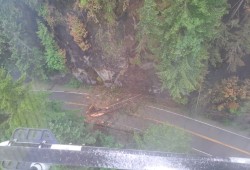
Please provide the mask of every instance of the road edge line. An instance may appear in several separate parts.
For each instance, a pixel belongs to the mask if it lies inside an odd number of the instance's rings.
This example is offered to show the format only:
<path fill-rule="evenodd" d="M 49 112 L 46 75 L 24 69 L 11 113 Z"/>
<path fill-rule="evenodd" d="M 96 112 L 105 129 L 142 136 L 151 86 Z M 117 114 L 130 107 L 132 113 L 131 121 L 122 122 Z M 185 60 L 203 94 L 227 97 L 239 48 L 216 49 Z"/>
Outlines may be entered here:
<path fill-rule="evenodd" d="M 230 133 L 237 136 L 244 138 L 248 140 L 250 140 L 250 137 L 247 137 L 236 133 L 222 128 L 214 125 L 212 125 L 208 123 L 195 119 L 194 119 L 190 117 L 179 114 L 171 111 L 159 108 L 152 106 L 147 106 L 147 107 L 159 110 L 170 113 L 176 115 L 181 116 L 179 117 L 183 117 L 190 120 L 206 125 L 211 127 L 216 128 L 220 130 L 224 131 L 228 133 Z"/>

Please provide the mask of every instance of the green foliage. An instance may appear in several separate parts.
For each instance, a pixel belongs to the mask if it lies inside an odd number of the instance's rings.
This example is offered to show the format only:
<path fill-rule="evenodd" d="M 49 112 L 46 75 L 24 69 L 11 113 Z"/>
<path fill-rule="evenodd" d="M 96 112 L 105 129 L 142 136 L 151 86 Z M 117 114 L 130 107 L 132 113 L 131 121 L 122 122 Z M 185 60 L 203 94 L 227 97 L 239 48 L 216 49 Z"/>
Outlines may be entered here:
<path fill-rule="evenodd" d="M 116 23 L 116 13 L 115 15 L 114 10 L 116 6 L 116 1 L 110 0 L 100 0 L 101 2 L 102 9 L 104 14 L 103 16 L 104 18 L 110 26 L 114 26 Z"/>
<path fill-rule="evenodd" d="M 210 49 L 211 57 L 213 60 L 213 56 L 218 56 L 216 63 L 215 61 L 213 65 L 215 65 L 218 61 L 219 59 L 219 63 L 223 61 L 224 60 L 227 62 L 228 66 L 228 70 L 231 72 L 236 72 L 238 67 L 244 66 L 245 64 L 243 60 L 243 56 L 244 57 L 248 54 L 250 54 L 250 38 L 249 40 L 250 32 L 250 20 L 249 15 L 245 16 L 243 20 L 240 20 L 239 18 L 231 20 L 225 24 L 222 25 L 220 34 L 216 38 L 213 42 L 213 43 Z M 220 52 L 223 51 L 223 53 Z"/>
<path fill-rule="evenodd" d="M 77 3 L 80 9 L 85 9 L 87 12 L 87 18 L 88 20 L 92 20 L 96 23 L 99 23 L 99 19 L 98 19 L 97 15 L 100 11 L 101 7 L 102 8 L 100 4 L 100 0 L 86 0 L 88 1 L 78 2 Z"/>
<path fill-rule="evenodd" d="M 244 114 L 248 115 L 250 112 L 250 101 L 249 100 L 245 102 L 244 102 L 241 107 L 239 111 L 240 114 Z"/>
<path fill-rule="evenodd" d="M 65 66 L 65 55 L 60 49 L 53 38 L 53 37 L 49 32 L 46 26 L 40 22 L 38 22 L 38 30 L 37 34 L 38 36 L 41 40 L 41 42 L 45 49 L 45 53 L 44 54 L 46 58 L 46 63 L 49 69 L 59 71 L 63 71 L 66 69 Z"/>
<path fill-rule="evenodd" d="M 31 8 L 35 10 L 39 9 L 41 6 L 43 1 L 39 0 L 24 0 L 24 3 L 30 7 Z"/>
<path fill-rule="evenodd" d="M 47 126 L 47 120 L 45 116 L 45 114 L 46 110 L 41 109 L 44 108 L 45 108 L 46 104 L 46 100 L 45 100 L 47 96 L 45 94 L 39 93 L 33 94 L 35 93 L 30 93 L 27 97 L 20 102 L 20 105 L 16 113 L 13 113 L 10 118 L 8 124 L 9 122 L 9 131 L 12 132 L 13 132 L 13 130 L 19 127 L 39 128 L 46 128 Z"/>
<path fill-rule="evenodd" d="M 104 146 L 111 147 L 118 146 L 112 137 L 107 136 L 102 133 L 98 131 L 93 131 L 91 126 L 85 125 L 83 117 L 79 117 L 75 112 L 63 110 L 61 103 L 50 101 L 49 102 L 47 94 L 39 93 L 35 93 L 29 92 L 25 87 L 25 95 L 23 95 L 22 88 L 17 88 L 13 87 L 18 83 L 12 82 L 13 85 L 9 85 L 14 88 L 10 91 L 7 90 L 6 93 L 12 94 L 18 97 L 11 98 L 11 96 L 5 97 L 0 97 L 2 106 L 1 111 L 2 116 L 2 111 L 7 112 L 8 110 L 9 116 L 0 124 L 0 128 L 1 138 L 7 138 L 12 134 L 13 130 L 19 127 L 38 128 L 46 128 L 51 130 L 56 136 L 59 141 L 60 142 L 65 144 L 70 143 L 82 145 L 82 144 L 100 146 Z M 20 87 L 23 87 L 22 83 L 20 82 Z M 5 85 L 10 84 L 10 83 L 2 83 Z M 12 99 L 5 102 L 6 99 Z M 1 89 L 6 90 L 6 87 Z M 10 110 L 8 107 L 5 106 L 10 106 Z M 8 102 L 8 105 L 4 104 Z M 17 94 L 13 93 L 16 92 Z"/>
<path fill-rule="evenodd" d="M 100 21 L 104 23 L 105 25 L 106 23 L 110 26 L 114 26 L 116 23 L 116 15 L 114 11 L 117 6 L 117 2 L 113 0 L 80 0 L 76 2 L 78 7 L 81 9 L 86 9 L 87 13 L 87 17 L 89 20 L 93 20 L 96 23 L 100 23 Z"/>
<path fill-rule="evenodd" d="M 110 147 L 115 147 L 117 148 L 122 146 L 116 142 L 115 141 L 112 136 L 108 136 L 98 131 L 96 131 L 96 132 L 92 134 L 95 135 L 96 141 L 98 143 L 91 143 L 92 145 L 94 144 L 95 146 Z M 95 170 L 96 168 L 79 167 L 67 166 L 52 166 L 51 170 Z M 108 170 L 105 168 L 98 168 L 101 170 Z M 82 139 L 78 139 L 81 141 L 84 141 L 84 139 L 80 138 Z M 60 142 L 62 142 L 61 140 Z M 87 144 L 86 142 L 85 144 Z"/>
<path fill-rule="evenodd" d="M 190 149 L 190 138 L 184 131 L 165 125 L 154 125 L 150 127 L 141 135 L 135 134 L 134 138 L 136 142 L 138 148 L 141 149 L 157 151 L 173 152 L 177 152 L 181 153 L 186 152 Z"/>
<path fill-rule="evenodd" d="M 9 41 L 6 35 L 2 34 L 0 34 L 0 67 L 8 67 L 8 66 L 10 63 L 10 59 L 11 53 L 9 47 Z M 3 32 L 3 29 L 1 23 L 0 24 L 0 31 Z"/>
<path fill-rule="evenodd" d="M 49 16 L 49 12 L 48 5 L 46 4 L 42 4 L 36 7 L 37 9 L 38 7 L 38 15 L 44 18 L 45 19 Z"/>
<path fill-rule="evenodd" d="M 0 76 L 1 80 L 0 85 L 0 108 L 1 114 L 8 114 L 8 119 L 6 120 L 0 125 L 3 133 L 2 137 L 9 136 L 13 130 L 19 127 L 32 127 L 34 128 L 39 127 L 43 128 L 46 127 L 46 120 L 44 116 L 44 110 L 42 109 L 45 105 L 44 94 L 34 94 L 29 91 L 29 86 L 24 85 L 24 76 L 18 80 L 14 81 L 10 75 L 4 70 L 0 68 Z"/>
<path fill-rule="evenodd" d="M 37 12 L 38 16 L 42 17 L 45 20 L 52 30 L 53 30 L 54 26 L 62 22 L 63 21 L 61 13 L 54 7 L 47 2 L 49 1 L 33 0 L 25 0 L 24 3 L 30 7 L 33 10 Z"/>
<path fill-rule="evenodd" d="M 87 4 L 88 0 L 79 0 L 79 2 L 81 6 L 85 6 Z"/>
<path fill-rule="evenodd" d="M 46 110 L 46 115 L 48 122 L 48 129 L 52 130 L 52 131 L 56 136 L 56 137 L 59 141 L 60 142 L 65 144 L 70 143 L 82 145 L 82 144 L 87 145 L 101 146 L 110 147 L 118 147 L 121 146 L 117 144 L 111 136 L 108 136 L 104 134 L 99 131 L 93 131 L 91 126 L 85 124 L 84 119 L 85 118 L 81 117 L 74 112 L 72 111 L 67 111 L 62 109 L 61 104 L 61 103 L 49 101 L 51 102 L 47 103 Z"/>
<path fill-rule="evenodd" d="M 47 76 L 44 69 L 45 67 L 45 63 L 44 58 L 41 51 L 37 48 L 36 47 L 32 48 L 28 48 L 30 47 L 25 45 L 20 47 L 20 46 L 15 48 L 12 52 L 12 54 L 11 59 L 15 61 L 15 64 L 21 72 L 26 74 L 33 78 L 36 78 L 44 80 L 47 79 Z M 12 39 L 15 40 L 16 40 L 16 42 L 20 41 L 17 39 Z"/>
<path fill-rule="evenodd" d="M 222 16 L 226 13 L 227 4 L 226 0 L 216 1 L 218 0 L 209 0 L 211 1 L 203 0 L 188 0 L 190 1 L 183 0 L 169 1 L 170 5 L 169 7 L 163 10 L 159 11 L 154 0 L 145 0 L 144 5 L 140 12 L 140 29 L 142 35 L 147 35 L 151 51 L 153 51 L 155 55 L 159 57 L 160 61 L 158 74 L 162 81 L 163 87 L 169 89 L 171 95 L 175 100 L 182 101 L 183 97 L 196 89 L 203 78 L 205 73 L 208 58 L 207 47 L 207 43 L 217 35 L 217 29 L 220 25 Z"/>
<path fill-rule="evenodd" d="M 90 145 L 108 147 L 121 147 L 118 143 L 117 144 L 113 138 L 113 137 L 105 135 L 99 131 L 93 131 L 91 126 L 89 126 L 84 123 L 84 119 L 83 117 L 79 117 L 76 113 L 70 111 L 66 111 L 62 109 L 61 108 L 61 103 L 55 102 L 49 102 L 47 106 L 47 108 L 46 115 L 49 123 L 48 124 L 48 129 L 52 130 L 52 131 L 56 136 L 60 143 L 66 144 L 69 143 L 82 145 L 82 144 L 86 145 Z M 95 168 L 71 167 L 73 166 L 53 166 L 52 169 L 55 170 L 91 170 Z"/>
<path fill-rule="evenodd" d="M 75 78 L 71 78 L 68 84 L 67 85 L 68 87 L 75 88 L 80 88 L 82 83 L 78 80 Z"/>
<path fill-rule="evenodd" d="M 238 77 L 230 77 L 232 78 L 225 79 L 223 80 L 212 89 L 210 96 L 210 104 L 212 104 L 212 109 L 220 111 L 226 111 L 230 113 L 235 114 L 239 113 L 240 108 L 243 103 L 244 102 L 250 99 L 249 92 L 249 88 L 250 82 L 247 78 L 245 81 L 241 81 Z"/>
<path fill-rule="evenodd" d="M 0 110 L 8 114 L 12 114 L 16 112 L 20 106 L 20 102 L 28 96 L 28 87 L 24 85 L 23 86 L 24 78 L 26 77 L 22 77 L 16 81 L 13 80 L 13 79 L 4 69 L 0 68 L 0 80 L 1 78 L 0 85 Z"/>
<path fill-rule="evenodd" d="M 96 145 L 104 147 L 115 148 L 121 148 L 122 146 L 121 144 L 117 143 L 113 137 L 100 132 L 101 131 L 96 131 L 96 132 L 98 135 L 96 139 L 97 139 L 97 143 Z"/>
<path fill-rule="evenodd" d="M 83 51 L 87 51 L 90 47 L 91 46 L 86 39 L 88 34 L 88 32 L 84 23 L 76 16 L 72 15 L 68 15 L 67 22 L 69 26 L 70 30 L 70 35 L 73 36 L 74 40 Z"/>
<path fill-rule="evenodd" d="M 80 144 L 80 145 L 84 144 L 88 145 L 92 145 L 96 143 L 96 132 L 92 133 L 90 133 L 90 127 L 87 127 L 85 123 L 83 118 L 78 116 L 74 113 L 68 112 L 70 111 L 57 110 L 58 111 L 51 109 L 52 113 L 49 113 L 49 119 L 48 128 L 55 134 L 57 139 L 62 143 L 67 144 L 67 143 Z M 51 105 L 55 104 L 56 103 L 52 102 Z"/>
<path fill-rule="evenodd" d="M 10 131 L 8 130 L 9 128 L 9 126 L 7 122 L 4 122 L 0 124 L 0 140 L 3 141 L 9 140 L 9 139 L 11 135 Z"/>
<path fill-rule="evenodd" d="M 159 12 L 157 9 L 157 5 L 155 1 L 153 0 L 145 0 L 144 2 L 144 6 L 140 9 L 139 13 L 140 17 L 139 26 L 139 31 L 140 39 L 146 36 L 148 41 L 152 41 L 153 38 L 157 38 L 163 34 L 161 27 L 161 22 L 159 22 L 158 17 Z"/>
<path fill-rule="evenodd" d="M 4 123 L 7 119 L 8 121 L 9 116 L 10 115 L 8 115 L 2 111 L 0 111 L 0 124 Z"/>
<path fill-rule="evenodd" d="M 41 5 L 37 7 L 39 9 L 35 9 L 38 11 L 38 15 L 42 17 L 43 17 L 43 18 L 48 24 L 52 30 L 53 31 L 54 31 L 54 27 L 59 24 L 64 22 L 62 14 L 54 7 L 48 3 L 46 2 L 47 3 L 42 3 Z"/>
<path fill-rule="evenodd" d="M 6 0 L 1 0 L 0 13 L 0 21 L 1 19 L 0 28 L 1 32 L 0 35 L 1 43 L 0 47 L 1 55 L 1 62 L 3 58 L 4 60 L 2 64 L 6 68 L 13 70 L 17 67 L 20 71 L 32 76 L 42 78 L 44 79 L 46 77 L 44 73 L 43 67 L 45 62 L 39 50 L 35 44 L 36 39 L 32 37 L 28 29 L 33 27 L 27 25 L 32 24 L 32 20 L 28 20 L 26 18 L 29 14 L 26 10 L 24 13 L 24 7 L 21 1 L 14 0 L 4 1 Z"/>

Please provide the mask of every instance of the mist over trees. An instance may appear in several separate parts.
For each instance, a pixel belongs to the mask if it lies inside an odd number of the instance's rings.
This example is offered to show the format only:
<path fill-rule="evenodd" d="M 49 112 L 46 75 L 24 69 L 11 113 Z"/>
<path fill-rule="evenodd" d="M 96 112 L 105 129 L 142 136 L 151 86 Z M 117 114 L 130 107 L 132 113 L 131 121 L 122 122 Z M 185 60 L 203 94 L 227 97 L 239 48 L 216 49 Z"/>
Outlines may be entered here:
<path fill-rule="evenodd" d="M 97 142 L 98 134 L 89 137 L 85 125 L 79 126 L 78 118 L 66 119 L 67 113 L 62 110 L 54 108 L 50 105 L 45 94 L 35 94 L 29 91 L 29 85 L 23 81 L 28 80 L 50 81 L 54 75 L 72 74 L 81 84 L 96 85 L 102 85 L 108 87 L 119 87 L 131 89 L 131 93 L 135 92 L 149 94 L 160 89 L 168 94 L 175 102 L 192 106 L 199 107 L 208 112 L 220 112 L 224 114 L 237 115 L 243 112 L 244 108 L 248 108 L 250 90 L 249 86 L 250 20 L 250 11 L 249 0 L 140 0 L 136 1 L 130 0 L 67 0 L 63 1 L 55 0 L 0 0 L 0 98 L 0 123 L 9 129 L 8 133 L 15 128 L 26 124 L 32 127 L 49 127 L 61 134 L 74 130 L 62 125 L 66 124 L 79 127 L 74 132 L 77 137 L 88 136 L 87 141 L 91 144 Z M 44 116 L 46 112 L 52 112 L 60 116 L 54 117 Z M 61 141 L 68 141 L 62 134 Z M 21 77 L 16 75 L 26 75 Z"/>

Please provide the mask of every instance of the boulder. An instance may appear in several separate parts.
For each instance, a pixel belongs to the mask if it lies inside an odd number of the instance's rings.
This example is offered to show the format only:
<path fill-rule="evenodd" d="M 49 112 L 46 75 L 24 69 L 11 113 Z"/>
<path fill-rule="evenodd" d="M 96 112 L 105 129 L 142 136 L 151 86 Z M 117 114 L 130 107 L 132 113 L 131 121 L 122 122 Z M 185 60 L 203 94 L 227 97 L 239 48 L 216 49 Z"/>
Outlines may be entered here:
<path fill-rule="evenodd" d="M 89 74 L 84 70 L 86 69 L 77 68 L 73 70 L 72 73 L 76 78 L 77 79 L 81 82 L 86 82 L 87 84 L 94 85 L 98 82 L 89 76 Z"/>

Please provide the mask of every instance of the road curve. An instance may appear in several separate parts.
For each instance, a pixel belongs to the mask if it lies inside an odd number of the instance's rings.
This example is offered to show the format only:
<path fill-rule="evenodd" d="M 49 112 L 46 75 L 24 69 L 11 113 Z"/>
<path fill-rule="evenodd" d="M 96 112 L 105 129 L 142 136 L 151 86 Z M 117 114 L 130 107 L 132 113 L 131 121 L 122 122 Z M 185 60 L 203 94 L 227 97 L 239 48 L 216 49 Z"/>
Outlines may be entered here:
<path fill-rule="evenodd" d="M 192 148 L 194 153 L 200 154 L 208 156 L 231 157 L 250 157 L 250 138 L 222 128 L 217 126 L 212 125 L 202 121 L 195 119 L 161 108 L 153 106 L 144 106 L 140 112 L 139 117 L 130 118 L 126 121 L 117 121 L 113 122 L 113 126 L 118 126 L 131 127 L 131 129 L 144 130 L 149 125 L 153 123 L 157 123 L 166 124 L 183 130 L 192 135 Z M 87 93 L 83 93 L 64 91 L 51 91 L 51 99 L 63 101 L 65 104 L 65 108 L 70 109 L 84 109 L 88 103 L 86 99 Z M 142 119 L 143 119 L 145 126 L 141 126 Z"/>

